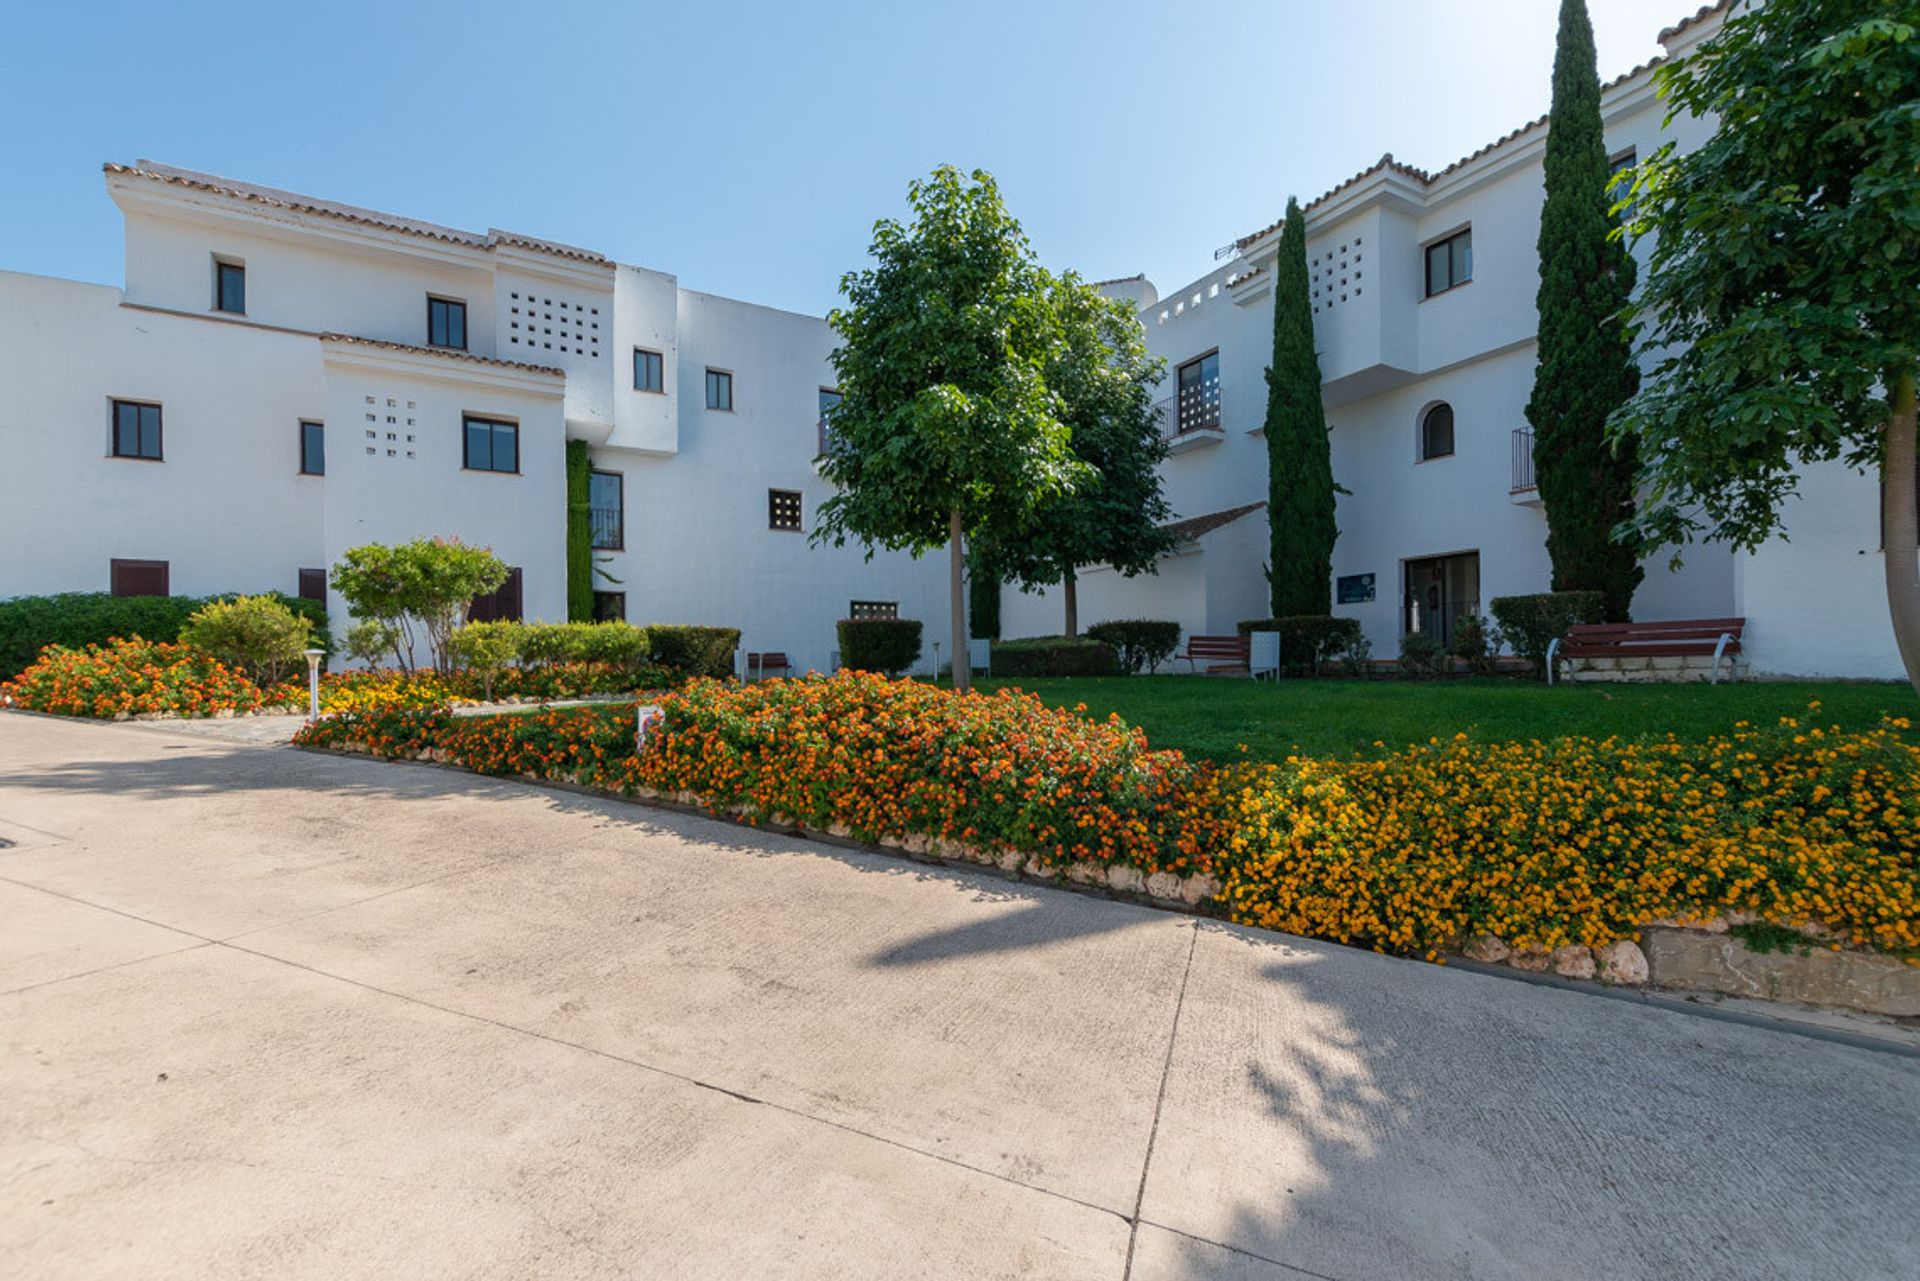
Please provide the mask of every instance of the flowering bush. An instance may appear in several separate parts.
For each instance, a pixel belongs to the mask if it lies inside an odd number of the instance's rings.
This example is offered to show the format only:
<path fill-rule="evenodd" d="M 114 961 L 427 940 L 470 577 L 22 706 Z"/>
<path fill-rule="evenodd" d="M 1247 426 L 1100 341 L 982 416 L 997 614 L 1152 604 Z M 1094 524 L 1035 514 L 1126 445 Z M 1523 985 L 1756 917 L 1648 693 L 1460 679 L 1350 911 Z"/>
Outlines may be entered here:
<path fill-rule="evenodd" d="M 1017 691 L 957 696 L 923 684 L 848 673 L 830 680 L 770 681 L 741 688 L 702 681 L 660 699 L 664 717 L 636 755 L 632 706 L 616 705 L 491 717 L 380 710 L 322 720 L 298 741 L 402 757 L 428 754 L 492 774 L 532 774 L 630 793 L 642 789 L 683 796 L 754 822 L 785 819 L 870 839 L 934 838 L 993 853 L 1020 852 L 1042 867 L 1094 864 L 1219 878 L 1212 907 L 1236 921 L 1428 957 L 1472 934 L 1493 933 L 1518 946 L 1604 945 L 1652 921 L 1746 911 L 1785 925 L 1821 923 L 1849 943 L 1920 955 L 1920 751 L 1899 719 L 1873 731 L 1745 726 L 1701 743 L 1574 738 L 1528 743 L 1435 742 L 1378 757 L 1213 767 L 1149 748 L 1140 731 L 1055 710 Z"/>
<path fill-rule="evenodd" d="M 409 673 L 388 669 L 356 669 L 338 673 L 322 673 L 320 684 L 320 706 L 323 714 L 395 708 L 404 709 L 444 708 L 462 700 L 457 682 L 428 671 Z M 303 712 L 308 708 L 309 692 L 305 678 L 284 680 L 267 692 L 268 704 L 287 712 Z"/>
<path fill-rule="evenodd" d="M 136 636 L 77 648 L 47 646 L 36 661 L 12 680 L 0 685 L 0 703 L 53 714 L 107 718 L 162 714 L 189 717 L 258 710 L 263 694 L 250 680 L 201 652 L 181 644 L 153 643 Z"/>

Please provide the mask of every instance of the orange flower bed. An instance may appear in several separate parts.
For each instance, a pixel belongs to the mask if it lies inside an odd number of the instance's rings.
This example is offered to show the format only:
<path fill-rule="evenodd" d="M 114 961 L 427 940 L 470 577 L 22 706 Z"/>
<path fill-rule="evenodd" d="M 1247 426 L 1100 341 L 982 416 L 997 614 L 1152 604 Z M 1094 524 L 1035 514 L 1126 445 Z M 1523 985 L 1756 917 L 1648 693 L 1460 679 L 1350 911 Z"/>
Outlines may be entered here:
<path fill-rule="evenodd" d="M 0 704 L 60 715 L 111 718 L 150 715 L 196 717 L 257 710 L 263 703 L 261 691 L 246 676 L 183 644 L 149 642 L 137 636 L 74 648 L 47 646 L 33 664 L 0 687 Z"/>

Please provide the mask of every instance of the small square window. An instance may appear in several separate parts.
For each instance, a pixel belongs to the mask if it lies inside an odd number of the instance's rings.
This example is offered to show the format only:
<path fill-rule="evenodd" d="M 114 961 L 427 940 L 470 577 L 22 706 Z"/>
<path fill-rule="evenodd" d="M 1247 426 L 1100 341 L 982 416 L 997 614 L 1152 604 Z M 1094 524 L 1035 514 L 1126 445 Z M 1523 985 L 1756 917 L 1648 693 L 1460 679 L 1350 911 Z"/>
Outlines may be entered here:
<path fill-rule="evenodd" d="M 303 421 L 299 423 L 300 443 L 300 473 L 308 475 L 325 475 L 324 425 L 316 421 Z"/>
<path fill-rule="evenodd" d="M 214 265 L 214 306 L 216 311 L 244 315 L 246 311 L 245 266 L 239 262 L 216 259 Z"/>
<path fill-rule="evenodd" d="M 802 494 L 798 491 L 772 489 L 768 491 L 769 507 L 769 529 L 783 531 L 799 531 L 803 528 L 802 515 Z"/>
<path fill-rule="evenodd" d="M 160 404 L 115 400 L 111 404 L 111 453 L 116 457 L 156 461 L 162 460 L 162 413 Z"/>
<path fill-rule="evenodd" d="M 731 372 L 711 369 L 706 370 L 706 406 L 709 410 L 732 411 L 734 407 L 733 392 L 733 376 Z"/>
<path fill-rule="evenodd" d="M 322 602 L 326 601 L 327 583 L 327 574 L 324 568 L 300 568 L 297 573 L 297 594 L 300 599 Z"/>
<path fill-rule="evenodd" d="M 121 597 L 142 596 L 165 596 L 169 594 L 169 562 L 161 560 L 110 559 L 110 589 L 112 595 Z"/>
<path fill-rule="evenodd" d="M 659 393 L 663 391 L 663 357 L 659 352 L 636 348 L 634 352 L 633 386 L 636 391 Z"/>
<path fill-rule="evenodd" d="M 467 348 L 467 309 L 464 301 L 428 296 L 428 346 L 463 350 Z"/>
<path fill-rule="evenodd" d="M 625 592 L 595 591 L 593 595 L 593 622 L 624 622 L 626 618 L 626 596 Z"/>
<path fill-rule="evenodd" d="M 1472 279 L 1472 250 L 1471 229 L 1468 228 L 1426 247 L 1426 296 L 1430 297 L 1468 282 Z"/>
<path fill-rule="evenodd" d="M 463 420 L 464 448 L 464 467 L 469 470 L 514 473 L 518 472 L 518 424 L 472 416 L 466 416 Z"/>

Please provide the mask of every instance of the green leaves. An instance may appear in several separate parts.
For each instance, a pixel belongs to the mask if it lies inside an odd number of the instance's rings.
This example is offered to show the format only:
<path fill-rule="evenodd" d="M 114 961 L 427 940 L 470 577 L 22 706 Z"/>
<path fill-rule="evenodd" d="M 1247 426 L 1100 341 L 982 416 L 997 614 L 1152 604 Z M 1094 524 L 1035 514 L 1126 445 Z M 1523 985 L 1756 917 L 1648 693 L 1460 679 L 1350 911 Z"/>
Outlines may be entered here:
<path fill-rule="evenodd" d="M 1274 617 L 1331 614 L 1331 556 L 1339 533 L 1335 521 L 1336 494 L 1311 315 L 1304 218 L 1297 201 L 1290 199 L 1275 265 L 1272 362 L 1266 372 L 1268 403 L 1264 427 L 1269 467 L 1268 515 L 1271 543 L 1269 580 Z"/>

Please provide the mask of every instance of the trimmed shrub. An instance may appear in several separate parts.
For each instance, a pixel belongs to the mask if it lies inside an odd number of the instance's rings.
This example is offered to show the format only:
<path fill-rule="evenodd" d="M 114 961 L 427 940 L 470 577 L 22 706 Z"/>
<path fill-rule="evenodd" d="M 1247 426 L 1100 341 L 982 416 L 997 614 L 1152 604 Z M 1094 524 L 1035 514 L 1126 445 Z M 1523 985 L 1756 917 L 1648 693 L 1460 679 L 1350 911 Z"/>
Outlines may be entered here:
<path fill-rule="evenodd" d="M 448 655 L 456 668 L 463 668 L 482 681 L 482 698 L 492 702 L 496 680 L 521 656 L 524 638 L 521 624 L 508 621 L 467 624 L 455 630 L 448 640 Z"/>
<path fill-rule="evenodd" d="M 649 661 L 679 677 L 701 677 L 728 678 L 734 674 L 734 654 L 739 645 L 740 631 L 736 628 L 683 625 L 648 625 L 645 629 L 649 642 Z"/>
<path fill-rule="evenodd" d="M 1546 652 L 1552 641 L 1565 635 L 1574 624 L 1592 624 L 1604 621 L 1605 597 L 1599 590 L 1543 593 L 1493 598 L 1489 603 L 1491 614 L 1501 627 L 1506 641 L 1517 655 L 1530 661 L 1538 674 L 1544 675 Z"/>
<path fill-rule="evenodd" d="M 1156 670 L 1159 663 L 1168 660 L 1178 647 L 1182 628 L 1177 622 L 1149 620 L 1115 620 L 1100 623 L 1088 628 L 1085 634 L 1088 638 L 1104 642 L 1114 648 L 1121 671 L 1134 675 L 1144 668 L 1150 672 Z"/>
<path fill-rule="evenodd" d="M 923 627 L 921 621 L 902 619 L 848 619 L 836 623 L 842 667 L 856 671 L 879 672 L 891 675 L 907 670 L 915 663 L 921 651 Z"/>
<path fill-rule="evenodd" d="M 1399 668 L 1402 674 L 1417 679 L 1433 678 L 1445 675 L 1449 669 L 1450 661 L 1441 640 L 1431 632 L 1413 632 L 1403 636 L 1400 641 Z"/>
<path fill-rule="evenodd" d="M 179 641 L 208 654 L 227 667 L 241 671 L 262 688 L 275 684 L 287 672 L 304 664 L 303 652 L 310 643 L 311 623 L 279 601 L 269 596 L 243 596 L 208 603 L 195 612 L 180 629 Z"/>
<path fill-rule="evenodd" d="M 1246 636 L 1256 631 L 1277 631 L 1280 635 L 1280 660 L 1284 673 L 1295 676 L 1320 675 L 1365 642 L 1360 620 L 1352 618 L 1318 615 L 1307 615 L 1243 621 L 1238 624 L 1239 633 Z"/>
<path fill-rule="evenodd" d="M 76 649 L 50 645 L 31 666 L 0 687 L 0 702 L 50 714 L 121 719 L 138 715 L 196 717 L 254 711 L 262 705 L 262 692 L 250 679 L 197 649 L 177 643 L 154 643 L 134 635 Z"/>
<path fill-rule="evenodd" d="M 71 648 L 136 636 L 160 642 L 175 642 L 188 619 L 207 604 L 236 595 L 119 597 L 105 592 L 72 592 L 40 596 L 23 596 L 0 600 L 0 680 L 23 671 L 46 645 L 57 644 Z M 324 604 L 272 592 L 259 594 L 272 598 L 312 624 L 312 643 L 323 649 L 330 649 Z"/>
<path fill-rule="evenodd" d="M 1449 648 L 1450 655 L 1464 660 L 1470 671 L 1477 675 L 1490 675 L 1494 670 L 1497 657 L 1504 642 L 1504 635 L 1497 625 L 1478 615 L 1464 615 L 1455 620 L 1454 629 Z"/>
<path fill-rule="evenodd" d="M 995 643 L 991 653 L 991 675 L 998 677 L 1079 676 L 1111 676 L 1121 674 L 1120 660 L 1112 644 L 1090 637 L 1049 636 L 1019 639 Z"/>

